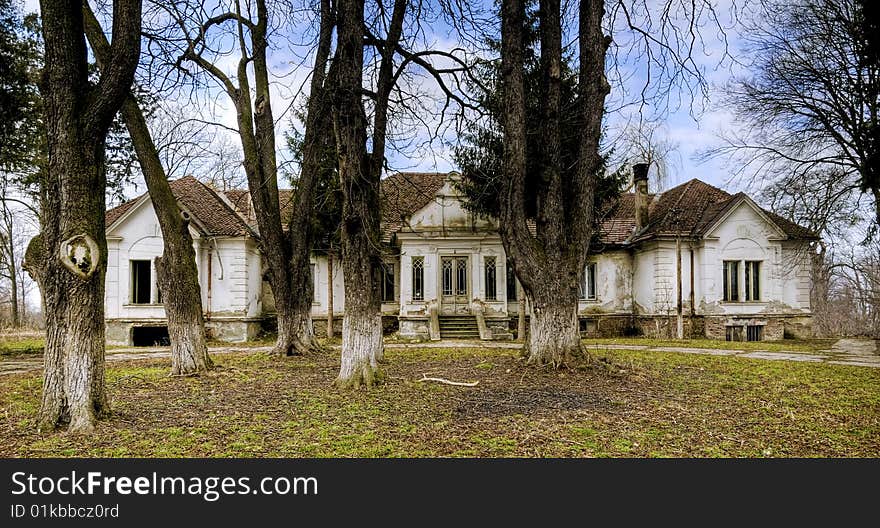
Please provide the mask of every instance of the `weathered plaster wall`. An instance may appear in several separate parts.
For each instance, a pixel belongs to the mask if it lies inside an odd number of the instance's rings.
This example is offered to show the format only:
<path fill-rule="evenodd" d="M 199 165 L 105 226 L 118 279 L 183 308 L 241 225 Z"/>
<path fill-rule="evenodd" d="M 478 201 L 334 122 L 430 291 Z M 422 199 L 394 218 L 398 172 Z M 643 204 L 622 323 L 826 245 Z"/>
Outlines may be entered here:
<path fill-rule="evenodd" d="M 589 262 L 596 264 L 596 300 L 579 300 L 579 313 L 583 314 L 614 313 L 631 313 L 633 300 L 633 269 L 632 256 L 625 250 L 613 250 L 594 255 L 589 258 Z"/>

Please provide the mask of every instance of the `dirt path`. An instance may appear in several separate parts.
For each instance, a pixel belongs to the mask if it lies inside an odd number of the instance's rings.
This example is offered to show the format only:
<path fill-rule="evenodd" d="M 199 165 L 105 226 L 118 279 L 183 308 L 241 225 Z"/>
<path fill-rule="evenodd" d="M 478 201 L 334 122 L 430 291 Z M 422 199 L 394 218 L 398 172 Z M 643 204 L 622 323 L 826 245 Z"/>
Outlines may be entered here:
<path fill-rule="evenodd" d="M 717 349 L 682 347 L 653 347 L 645 345 L 616 345 L 610 344 L 590 345 L 590 348 L 604 349 L 641 350 L 744 357 L 758 359 L 814 362 L 880 368 L 880 355 L 877 341 L 869 339 L 853 339 L 848 338 L 838 340 L 830 349 L 810 353 L 797 351 L 751 351 L 732 349 Z M 386 348 L 498 348 L 519 349 L 523 346 L 519 343 L 506 342 L 457 341 L 443 341 L 411 344 L 401 343 L 387 343 Z M 154 348 L 133 348 L 111 349 L 107 351 L 106 360 L 110 362 L 169 358 L 170 354 L 168 347 L 156 347 Z M 0 376 L 42 369 L 42 357 L 34 355 L 25 355 L 0 360 Z M 230 347 L 210 347 L 210 352 L 235 353 L 268 352 L 272 346 Z M 335 344 L 332 349 L 338 350 L 340 346 Z"/>

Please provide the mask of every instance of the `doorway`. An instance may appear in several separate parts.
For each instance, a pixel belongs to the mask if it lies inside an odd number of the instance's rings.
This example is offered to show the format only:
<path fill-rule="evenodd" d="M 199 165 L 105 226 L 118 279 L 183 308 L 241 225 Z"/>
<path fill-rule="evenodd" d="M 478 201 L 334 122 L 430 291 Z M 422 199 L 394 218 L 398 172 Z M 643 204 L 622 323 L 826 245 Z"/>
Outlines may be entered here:
<path fill-rule="evenodd" d="M 441 261 L 441 313 L 451 315 L 465 315 L 470 313 L 469 306 L 470 297 L 469 260 L 468 256 L 442 256 Z"/>

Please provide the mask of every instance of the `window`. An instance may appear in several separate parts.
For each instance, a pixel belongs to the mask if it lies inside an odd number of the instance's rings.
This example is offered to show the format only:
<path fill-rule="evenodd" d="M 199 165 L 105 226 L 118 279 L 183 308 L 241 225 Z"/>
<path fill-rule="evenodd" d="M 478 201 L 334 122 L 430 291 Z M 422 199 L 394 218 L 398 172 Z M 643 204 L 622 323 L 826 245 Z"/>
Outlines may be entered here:
<path fill-rule="evenodd" d="M 467 295 L 467 270 L 468 260 L 465 258 L 456 258 L 456 281 L 455 294 L 458 296 Z"/>
<path fill-rule="evenodd" d="M 424 257 L 412 257 L 412 272 L 413 294 L 413 301 L 424 301 Z"/>
<path fill-rule="evenodd" d="M 742 333 L 743 327 L 738 325 L 731 325 L 726 327 L 726 341 L 742 341 Z"/>
<path fill-rule="evenodd" d="M 151 304 L 151 264 L 149 260 L 130 260 L 131 276 L 131 304 Z"/>
<path fill-rule="evenodd" d="M 755 325 L 748 325 L 746 328 L 747 337 L 747 341 L 761 341 L 763 338 L 763 326 Z"/>
<path fill-rule="evenodd" d="M 513 267 L 508 260 L 506 268 L 506 279 L 507 301 L 516 301 L 518 297 L 517 294 L 517 290 L 515 273 Z"/>
<path fill-rule="evenodd" d="M 760 261 L 745 261 L 745 301 L 756 301 L 760 300 Z"/>
<path fill-rule="evenodd" d="M 738 283 L 739 273 L 739 261 L 723 261 L 723 301 L 734 302 L 739 301 L 739 287 Z"/>
<path fill-rule="evenodd" d="M 759 301 L 761 297 L 760 292 L 761 288 L 760 275 L 761 261 L 723 261 L 723 300 L 727 302 L 750 301 Z M 739 284 L 740 274 L 739 270 L 742 263 L 744 270 L 742 278 L 744 278 L 744 292 L 741 292 Z"/>
<path fill-rule="evenodd" d="M 596 263 L 589 263 L 586 266 L 584 271 L 579 278 L 578 287 L 579 299 L 584 300 L 596 300 Z"/>
<path fill-rule="evenodd" d="M 395 299 L 395 286 L 394 263 L 382 263 L 382 279 L 381 288 L 382 302 L 393 302 Z"/>
<path fill-rule="evenodd" d="M 486 301 L 493 301 L 497 300 L 496 283 L 496 257 L 485 257 L 484 260 L 485 295 Z"/>
<path fill-rule="evenodd" d="M 314 299 L 317 300 L 318 296 L 317 290 L 316 271 L 316 266 L 313 262 L 310 265 L 310 275 L 312 286 Z"/>
<path fill-rule="evenodd" d="M 447 295 L 452 295 L 453 291 L 453 259 L 442 259 L 442 295 L 449 296 Z"/>

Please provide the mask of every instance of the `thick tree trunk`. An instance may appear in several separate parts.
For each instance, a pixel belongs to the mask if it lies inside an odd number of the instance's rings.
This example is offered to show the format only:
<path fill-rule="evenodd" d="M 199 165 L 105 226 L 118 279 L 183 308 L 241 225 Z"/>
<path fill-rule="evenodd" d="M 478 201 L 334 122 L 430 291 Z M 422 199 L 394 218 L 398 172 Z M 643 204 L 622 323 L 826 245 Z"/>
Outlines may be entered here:
<path fill-rule="evenodd" d="M 37 427 L 42 431 L 50 431 L 62 424 L 69 423 L 69 432 L 88 433 L 93 431 L 97 420 L 109 415 L 109 403 L 104 382 L 104 279 L 106 267 L 106 240 L 104 236 L 103 195 L 88 191 L 93 187 L 85 186 L 75 189 L 68 185 L 62 185 L 66 192 L 68 207 L 88 210 L 89 215 L 78 218 L 60 218 L 60 225 L 68 224 L 66 231 L 89 236 L 98 252 L 89 251 L 85 269 L 92 274 L 83 277 L 67 269 L 54 255 L 43 248 L 43 236 L 49 235 L 49 229 L 30 243 L 27 258 L 43 294 L 46 320 L 46 342 L 44 352 L 44 383 Z M 98 162 L 94 160 L 90 169 L 79 164 L 75 170 L 85 175 L 98 173 Z M 77 156 L 64 156 L 57 149 L 55 161 L 62 163 L 67 159 L 71 164 Z M 50 172 L 54 164 L 50 159 Z"/>
<path fill-rule="evenodd" d="M 110 63 L 103 70 L 97 86 L 89 87 L 87 76 L 87 57 L 80 0 L 48 1 L 41 1 L 42 28 L 45 46 L 45 63 L 40 88 L 45 105 L 48 149 L 48 166 L 41 182 L 41 233 L 32 240 L 26 253 L 27 268 L 40 286 L 46 312 L 46 337 L 43 393 L 38 422 L 41 429 L 52 429 L 67 421 L 71 432 L 92 432 L 97 420 L 109 413 L 104 378 L 104 283 L 107 255 L 104 194 L 106 183 L 104 164 L 104 144 L 107 131 L 132 82 L 140 48 L 140 20 L 141 2 L 137 0 L 116 0 L 113 7 L 114 23 Z"/>
<path fill-rule="evenodd" d="M 193 375 L 209 370 L 213 364 L 208 354 L 201 301 L 201 294 L 192 242 L 188 232 L 184 235 L 178 234 L 169 238 L 163 228 L 164 250 L 163 255 L 155 259 L 158 283 L 166 315 L 171 348 L 171 376 Z M 185 222 L 180 228 L 189 230 Z M 186 244 L 182 247 L 177 245 L 181 243 Z"/>
<path fill-rule="evenodd" d="M 504 144 L 503 167 L 505 185 L 501 197 L 500 233 L 506 250 L 528 299 L 532 304 L 527 353 L 531 363 L 561 367 L 581 352 L 577 314 L 577 281 L 585 265 L 593 230 L 596 175 L 602 164 L 598 149 L 604 100 L 607 89 L 604 74 L 604 56 L 609 41 L 603 37 L 601 30 L 603 2 L 599 0 L 580 0 L 580 53 L 579 103 L 582 128 L 577 167 L 572 170 L 561 166 L 560 108 L 561 100 L 561 6 L 559 0 L 540 0 L 540 60 L 542 80 L 541 176 L 536 193 L 536 237 L 530 234 L 525 211 L 527 137 L 525 113 L 525 48 L 526 6 L 523 0 L 502 1 L 502 78 L 506 105 L 503 124 Z"/>
<path fill-rule="evenodd" d="M 307 351 L 317 351 L 321 348 L 317 345 L 310 310 L 294 309 L 279 310 L 277 316 L 278 338 L 271 354 L 281 357 L 301 354 Z"/>
<path fill-rule="evenodd" d="M 341 387 L 371 386 L 379 377 L 378 358 L 382 355 L 381 306 L 378 283 L 380 233 L 379 228 L 379 177 L 372 169 L 366 150 L 366 118 L 361 100 L 363 67 L 364 0 L 343 0 L 338 3 L 338 38 L 333 101 L 334 124 L 339 160 L 339 173 L 343 191 L 342 232 L 342 266 L 346 284 L 341 368 L 336 384 Z"/>
<path fill-rule="evenodd" d="M 560 292 L 555 295 L 549 291 L 543 290 L 536 297 L 532 297 L 532 307 L 526 351 L 527 360 L 530 364 L 547 365 L 557 368 L 568 364 L 575 358 L 583 355 L 580 339 L 577 315 L 577 295 L 570 292 Z"/>
<path fill-rule="evenodd" d="M 343 324 L 342 338 L 346 348 L 342 356 L 340 371 L 336 384 L 341 388 L 356 388 L 363 385 L 368 387 L 381 380 L 381 372 L 378 363 L 381 359 L 379 355 L 383 347 L 381 327 L 381 316 L 370 310 L 356 312 L 346 309 Z"/>
<path fill-rule="evenodd" d="M 171 374 L 176 376 L 191 375 L 208 370 L 212 366 L 206 343 L 201 296 L 192 238 L 188 229 L 189 221 L 183 217 L 172 191 L 142 111 L 132 95 L 128 94 L 122 106 L 121 112 L 139 161 L 163 237 L 163 256 L 156 259 L 157 280 L 166 316 L 171 348 Z M 87 3 L 82 3 L 85 31 L 99 64 L 102 68 L 110 61 L 110 46 L 97 20 Z"/>
<path fill-rule="evenodd" d="M 275 145 L 275 123 L 272 112 L 267 57 L 269 17 L 265 0 L 256 0 L 257 21 L 249 23 L 248 30 L 239 32 L 240 56 L 237 73 L 238 87 L 212 64 L 206 62 L 192 47 L 185 56 L 216 77 L 223 84 L 237 111 L 237 120 L 250 196 L 260 235 L 259 243 L 265 267 L 269 269 L 269 282 L 274 296 L 278 321 L 278 337 L 271 354 L 277 356 L 299 355 L 322 349 L 315 338 L 311 322 L 311 307 L 313 296 L 309 259 L 311 249 L 312 187 L 301 183 L 288 234 L 283 232 L 280 212 Z M 244 40 L 244 33 L 250 34 L 250 51 Z M 253 81 L 254 99 L 251 93 L 251 77 Z"/>

